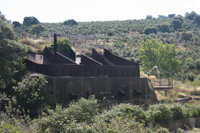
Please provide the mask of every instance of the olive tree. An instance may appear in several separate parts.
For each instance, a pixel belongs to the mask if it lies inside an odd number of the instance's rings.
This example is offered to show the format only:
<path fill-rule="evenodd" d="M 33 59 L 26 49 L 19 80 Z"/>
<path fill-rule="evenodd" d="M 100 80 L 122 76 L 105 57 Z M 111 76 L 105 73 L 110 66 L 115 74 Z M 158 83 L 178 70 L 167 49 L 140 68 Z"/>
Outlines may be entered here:
<path fill-rule="evenodd" d="M 43 25 L 39 24 L 35 25 L 34 24 L 31 28 L 31 31 L 32 33 L 37 35 L 38 38 L 40 34 L 40 33 L 44 31 L 45 31 L 45 27 Z"/>

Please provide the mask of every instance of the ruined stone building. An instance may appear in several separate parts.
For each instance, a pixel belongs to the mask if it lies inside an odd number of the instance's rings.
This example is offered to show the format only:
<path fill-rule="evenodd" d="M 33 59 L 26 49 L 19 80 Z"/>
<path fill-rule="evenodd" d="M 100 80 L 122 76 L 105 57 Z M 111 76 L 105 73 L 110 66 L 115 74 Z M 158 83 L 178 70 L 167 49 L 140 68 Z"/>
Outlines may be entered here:
<path fill-rule="evenodd" d="M 140 77 L 140 71 L 138 63 L 129 61 L 125 59 L 119 57 L 111 53 L 105 49 L 103 55 L 100 54 L 93 48 L 91 57 L 82 54 L 78 55 L 72 50 L 71 50 L 69 55 L 64 55 L 57 51 L 57 47 L 55 42 L 53 48 L 45 48 L 42 54 L 32 54 L 27 58 L 26 63 L 29 69 L 34 72 L 43 74 L 47 79 L 52 86 L 53 90 L 54 99 L 59 103 L 66 105 L 71 101 L 76 100 L 82 97 L 86 98 L 93 93 L 97 99 L 102 100 L 108 99 L 117 101 L 122 102 L 130 102 L 136 104 L 148 104 L 157 102 L 157 99 L 150 81 L 146 78 Z"/>

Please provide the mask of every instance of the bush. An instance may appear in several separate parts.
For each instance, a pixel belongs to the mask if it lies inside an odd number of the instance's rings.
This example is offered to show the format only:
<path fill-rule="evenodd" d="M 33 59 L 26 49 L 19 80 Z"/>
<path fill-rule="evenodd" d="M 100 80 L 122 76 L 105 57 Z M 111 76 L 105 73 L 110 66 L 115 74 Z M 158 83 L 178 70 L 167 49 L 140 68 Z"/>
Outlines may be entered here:
<path fill-rule="evenodd" d="M 137 105 L 123 104 L 119 104 L 121 105 L 114 106 L 112 110 L 110 111 L 117 113 L 119 113 L 117 114 L 125 117 L 135 118 L 136 121 L 144 123 L 142 122 L 145 122 L 147 117 L 146 116 L 145 112 L 142 108 L 142 107 Z"/>
<path fill-rule="evenodd" d="M 65 108 L 63 108 L 59 105 L 57 105 L 55 110 L 53 110 L 49 109 L 48 112 L 49 115 L 47 115 L 43 117 L 37 121 L 39 130 L 43 131 L 47 131 L 48 130 L 52 132 L 59 132 L 64 130 L 67 131 L 81 131 L 86 129 L 84 128 L 88 128 L 87 124 L 92 122 L 94 117 L 97 113 L 98 109 L 97 106 L 98 108 L 97 100 L 93 97 L 95 96 L 91 96 L 89 99 L 85 99 L 83 98 L 79 99 L 76 103 L 71 103 L 67 109 Z M 81 127 L 76 127 L 78 126 L 83 126 Z"/>
<path fill-rule="evenodd" d="M 180 119 L 187 118 L 189 117 L 189 113 L 187 109 L 188 108 L 186 108 L 180 104 L 176 104 L 178 103 L 174 104 L 176 103 L 172 104 L 171 106 L 171 110 L 173 114 L 173 119 L 176 120 Z"/>
<path fill-rule="evenodd" d="M 153 105 L 150 105 L 148 111 L 149 116 L 149 120 L 153 122 L 154 123 L 159 124 L 163 126 L 169 126 L 171 121 L 173 118 L 173 113 L 170 109 L 170 107 L 166 104 L 157 104 Z"/>
<path fill-rule="evenodd" d="M 196 62 L 196 69 L 200 70 L 200 59 L 199 59 L 197 60 L 196 60 L 195 64 Z"/>
<path fill-rule="evenodd" d="M 67 114 L 67 109 L 63 109 L 61 106 L 57 105 L 55 109 L 56 110 L 50 110 L 49 108 L 48 113 L 48 115 L 43 117 L 42 118 L 37 120 L 36 122 L 38 123 L 38 129 L 41 131 L 46 131 L 48 130 L 52 132 L 56 132 L 57 130 L 57 132 L 64 129 L 64 128 L 68 123 L 69 125 L 71 121 L 68 119 Z"/>
<path fill-rule="evenodd" d="M 39 110 L 45 105 L 53 105 L 54 103 L 54 101 L 52 99 L 53 90 L 52 89 L 48 84 L 48 81 L 44 78 L 45 77 L 40 75 L 40 76 L 35 77 L 31 76 L 27 76 L 23 81 L 18 83 L 16 87 L 14 87 L 15 91 L 18 92 L 17 98 L 18 98 L 20 104 L 24 107 L 26 112 L 32 117 L 33 117 L 37 115 Z M 30 110 L 30 114 L 29 112 Z"/>
<path fill-rule="evenodd" d="M 73 118 L 78 122 L 83 122 L 83 121 L 87 122 L 91 122 L 93 117 L 97 114 L 98 109 L 97 106 L 98 108 L 97 99 L 96 100 L 94 96 L 92 96 L 88 99 L 82 98 L 77 101 L 79 102 L 74 103 L 70 103 L 68 110 L 67 108 L 69 118 L 71 119 Z"/>
<path fill-rule="evenodd" d="M 160 127 L 162 128 L 157 129 L 156 132 L 157 133 L 169 133 L 169 130 L 166 128 Z"/>
<path fill-rule="evenodd" d="M 199 117 L 199 113 L 197 109 L 193 109 L 189 112 L 191 112 L 191 116 L 194 117 Z"/>
<path fill-rule="evenodd" d="M 92 125 L 96 132 L 127 132 L 142 132 L 143 124 L 138 122 L 133 118 L 126 116 L 118 116 L 117 114 L 113 115 L 112 112 L 113 111 L 107 111 L 103 113 L 95 118 L 95 123 Z M 112 116 L 113 117 L 108 117 L 108 116 Z"/>
<path fill-rule="evenodd" d="M 2 123 L 4 124 L 0 125 L 0 132 L 3 133 L 19 133 L 20 132 L 19 127 L 11 126 L 13 125 L 6 123 Z"/>
<path fill-rule="evenodd" d="M 32 129 L 28 126 L 30 126 L 30 118 L 23 113 L 19 108 L 21 107 L 17 105 L 17 101 L 15 97 L 8 96 L 6 93 L 0 93 L 0 132 L 12 133 L 16 132 L 30 132 Z"/>
<path fill-rule="evenodd" d="M 59 51 L 64 53 L 65 54 L 69 55 L 70 54 L 70 50 L 72 45 L 72 42 L 70 40 L 66 39 L 58 39 L 58 49 Z"/>
<path fill-rule="evenodd" d="M 190 57 L 191 58 L 187 58 L 185 61 L 189 69 L 191 70 L 195 68 L 195 64 L 194 60 Z"/>

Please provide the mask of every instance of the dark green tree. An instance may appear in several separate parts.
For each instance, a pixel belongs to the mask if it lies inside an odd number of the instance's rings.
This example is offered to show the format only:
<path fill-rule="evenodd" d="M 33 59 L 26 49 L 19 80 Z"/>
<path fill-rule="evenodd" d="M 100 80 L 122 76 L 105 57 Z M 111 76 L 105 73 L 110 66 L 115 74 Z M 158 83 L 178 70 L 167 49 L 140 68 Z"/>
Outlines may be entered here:
<path fill-rule="evenodd" d="M 23 23 L 25 26 L 31 26 L 29 25 L 39 24 L 39 23 L 38 19 L 32 16 L 30 17 L 25 17 Z"/>
<path fill-rule="evenodd" d="M 170 24 L 165 22 L 163 23 L 158 26 L 158 30 L 161 32 L 170 32 Z"/>
<path fill-rule="evenodd" d="M 162 15 L 158 15 L 158 18 L 166 18 L 166 16 Z"/>
<path fill-rule="evenodd" d="M 192 33 L 188 33 L 184 32 L 181 34 L 181 39 L 186 41 L 190 41 L 192 38 Z"/>
<path fill-rule="evenodd" d="M 168 17 L 171 18 L 175 17 L 176 14 L 169 14 Z"/>
<path fill-rule="evenodd" d="M 13 21 L 12 23 L 14 26 L 14 28 L 19 27 L 22 25 L 17 21 Z"/>
<path fill-rule="evenodd" d="M 75 26 L 73 25 L 78 25 L 78 24 L 74 19 L 70 19 L 65 21 L 62 23 L 65 25 Z"/>
<path fill-rule="evenodd" d="M 163 44 L 163 43 L 161 40 L 160 42 L 153 39 L 152 40 L 148 40 L 144 41 L 141 43 L 141 47 L 139 50 L 139 60 L 140 60 L 142 65 L 144 69 L 144 70 L 148 70 L 154 66 L 157 66 L 167 71 L 174 73 L 178 72 L 180 64 L 180 62 L 177 58 L 177 53 L 175 50 L 175 45 L 171 44 Z"/>
<path fill-rule="evenodd" d="M 24 50 L 23 46 L 18 43 L 17 42 L 15 38 L 16 38 L 13 30 L 12 25 L 8 24 L 8 22 L 4 16 L 5 15 L 0 14 L 0 88 L 6 88 L 9 84 L 14 82 L 14 78 L 13 77 L 14 75 L 17 71 L 16 67 L 19 62 L 21 62 L 25 53 L 25 48 Z"/>
<path fill-rule="evenodd" d="M 200 27 L 200 15 L 196 15 L 194 18 L 194 22 L 198 24 Z"/>
<path fill-rule="evenodd" d="M 38 25 L 34 25 L 31 27 L 31 31 L 32 33 L 37 35 L 38 38 L 41 32 L 42 33 L 44 30 L 45 32 L 45 27 L 41 24 L 36 24 Z"/>
<path fill-rule="evenodd" d="M 171 25 L 174 29 L 175 30 L 181 29 L 183 21 L 184 20 L 176 18 L 171 21 Z"/>
<path fill-rule="evenodd" d="M 70 54 L 70 50 L 72 45 L 72 42 L 70 40 L 66 39 L 58 39 L 57 44 L 58 42 L 58 49 L 59 51 L 64 53 L 65 54 Z"/>
<path fill-rule="evenodd" d="M 16 87 L 14 87 L 15 91 L 18 92 L 18 97 L 17 97 L 20 102 L 21 106 L 25 109 L 25 111 L 29 112 L 30 110 L 30 116 L 33 117 L 37 115 L 38 111 L 38 110 L 42 108 L 42 105 L 53 105 L 54 103 L 52 99 L 53 90 L 52 89 L 49 85 L 48 82 L 45 78 L 45 77 L 40 75 L 40 76 L 35 77 L 33 76 L 28 76 L 23 79 L 23 81 L 18 83 Z"/>
<path fill-rule="evenodd" d="M 195 61 L 190 57 L 189 57 L 185 59 L 185 62 L 188 67 L 190 70 L 195 69 Z"/>
<path fill-rule="evenodd" d="M 185 18 L 188 19 L 193 20 L 194 18 L 197 14 L 197 13 L 193 11 L 190 13 L 187 12 L 185 15 Z"/>
<path fill-rule="evenodd" d="M 153 16 L 152 15 L 148 15 L 147 14 L 146 19 L 153 19 Z"/>
<path fill-rule="evenodd" d="M 200 59 L 196 60 L 195 65 L 196 63 L 196 69 L 199 70 L 200 70 Z"/>
<path fill-rule="evenodd" d="M 157 34 L 157 29 L 153 27 L 151 28 L 146 28 L 144 31 L 144 32 L 146 35 L 153 34 L 151 33 Z"/>

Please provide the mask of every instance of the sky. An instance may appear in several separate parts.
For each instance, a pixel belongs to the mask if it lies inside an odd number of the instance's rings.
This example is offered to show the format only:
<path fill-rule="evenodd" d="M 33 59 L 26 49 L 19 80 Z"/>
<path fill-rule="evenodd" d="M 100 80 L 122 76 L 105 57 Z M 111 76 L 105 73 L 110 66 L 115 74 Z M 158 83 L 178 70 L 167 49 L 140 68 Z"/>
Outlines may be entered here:
<path fill-rule="evenodd" d="M 195 11 L 196 13 L 200 14 L 200 0 L 0 0 L 0 9 L 1 13 L 5 15 L 8 20 L 15 21 L 23 22 L 24 17 L 33 16 L 37 18 L 41 22 L 55 23 L 58 22 L 64 22 L 65 20 L 72 19 L 76 20 L 77 22 L 96 21 L 104 21 L 121 20 L 144 19 L 147 15 L 151 15 L 156 18 L 159 15 L 163 15 L 167 16 L 168 14 L 172 14 L 183 15 L 187 12 Z"/>

